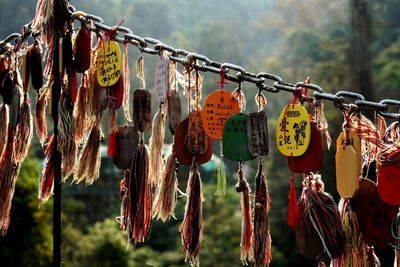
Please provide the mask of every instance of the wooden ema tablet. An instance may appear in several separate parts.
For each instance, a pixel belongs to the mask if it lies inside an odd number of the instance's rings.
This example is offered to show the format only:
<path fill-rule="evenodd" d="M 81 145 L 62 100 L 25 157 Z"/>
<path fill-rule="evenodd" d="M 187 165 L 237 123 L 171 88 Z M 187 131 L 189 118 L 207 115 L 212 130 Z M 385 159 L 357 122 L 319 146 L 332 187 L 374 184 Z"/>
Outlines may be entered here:
<path fill-rule="evenodd" d="M 159 61 L 157 63 L 155 73 L 155 86 L 154 84 L 156 98 L 159 103 L 163 103 L 165 102 L 168 91 L 169 77 L 169 61 L 167 57 L 161 56 Z"/>
<path fill-rule="evenodd" d="M 110 98 L 111 98 L 111 101 L 109 101 L 109 108 L 111 109 L 116 108 L 114 109 L 118 109 L 121 107 L 123 100 L 124 86 L 123 77 L 121 76 L 117 83 L 115 85 L 108 89 L 108 93 Z"/>
<path fill-rule="evenodd" d="M 300 156 L 306 152 L 310 143 L 311 135 L 311 129 L 309 117 L 307 112 L 305 108 L 298 104 L 290 104 L 283 108 L 280 114 L 277 125 L 276 134 L 276 140 L 278 148 L 281 153 L 286 156 Z"/>
<path fill-rule="evenodd" d="M 287 157 L 288 167 L 293 171 L 297 173 L 303 173 L 316 172 L 320 170 L 322 166 L 323 162 L 323 145 L 322 138 L 321 134 L 317 128 L 315 122 L 311 122 L 311 137 L 310 144 L 307 150 L 303 155 L 296 157 Z"/>
<path fill-rule="evenodd" d="M 133 102 L 133 109 L 135 128 L 140 132 L 144 132 L 150 129 L 151 127 L 151 93 L 146 90 L 141 89 L 137 89 L 134 91 Z"/>
<path fill-rule="evenodd" d="M 186 146 L 185 141 L 187 137 L 189 121 L 189 119 L 187 118 L 180 122 L 176 130 L 174 138 L 173 150 L 179 163 L 185 166 L 191 166 L 194 157 L 189 151 Z M 212 155 L 212 139 L 208 138 L 207 150 L 204 154 L 196 155 L 196 163 L 200 165 L 206 163 L 211 159 Z"/>
<path fill-rule="evenodd" d="M 349 131 L 348 138 L 350 142 L 348 145 L 346 145 L 345 134 L 343 131 L 338 138 L 336 144 L 336 153 L 335 157 L 337 190 L 342 198 L 350 198 L 354 195 L 358 188 L 358 184 L 361 173 L 361 141 L 357 135 L 353 132 Z"/>
<path fill-rule="evenodd" d="M 371 246 L 383 248 L 390 248 L 390 242 L 393 242 L 393 238 L 391 234 L 391 228 L 392 220 L 397 212 L 397 208 L 382 201 L 379 196 L 376 185 L 374 182 L 368 179 L 363 178 L 359 180 L 359 189 L 352 199 L 350 201 L 352 209 L 357 216 L 360 229 L 367 244 Z"/>
<path fill-rule="evenodd" d="M 246 124 L 248 141 L 248 149 L 250 154 L 254 157 L 260 156 L 264 156 L 268 155 L 269 148 L 268 137 L 267 117 L 264 111 L 249 113 Z"/>
<path fill-rule="evenodd" d="M 249 153 L 248 146 L 248 141 L 246 124 L 248 115 L 243 113 L 237 113 L 228 118 L 225 124 L 223 138 L 223 153 L 224 157 L 230 160 L 235 161 L 247 161 L 255 158 Z"/>
<path fill-rule="evenodd" d="M 400 191 L 399 193 L 400 185 L 400 162 L 385 163 L 381 165 L 378 172 L 378 183 L 377 185 L 380 198 L 385 202 L 392 205 L 400 206 Z"/>
<path fill-rule="evenodd" d="M 124 125 L 126 126 L 119 126 L 116 134 L 118 151 L 116 156 L 113 158 L 113 162 L 119 169 L 123 170 L 130 169 L 135 151 L 139 141 L 137 130 L 132 126 Z"/>
<path fill-rule="evenodd" d="M 202 119 L 204 128 L 207 135 L 211 138 L 217 140 L 222 139 L 224 126 L 226 121 L 231 115 L 240 111 L 239 104 L 237 100 L 232 98 L 231 92 L 219 90 L 217 90 L 208 95 L 204 104 L 202 111 Z"/>
<path fill-rule="evenodd" d="M 122 56 L 120 48 L 117 42 L 112 40 L 106 42 L 99 48 L 97 58 L 97 79 L 100 86 L 104 87 L 108 87 L 116 84 L 121 76 L 122 72 Z"/>
<path fill-rule="evenodd" d="M 169 92 L 167 109 L 168 113 L 168 124 L 172 135 L 174 135 L 177 127 L 181 120 L 181 100 L 178 91 L 172 91 L 172 90 Z"/>
<path fill-rule="evenodd" d="M 189 114 L 188 119 L 189 119 L 188 124 L 188 129 L 187 136 L 185 140 L 185 143 L 188 150 L 192 155 L 197 155 L 204 154 L 208 149 L 208 136 L 206 136 L 202 123 L 201 118 L 201 111 L 194 111 Z"/>

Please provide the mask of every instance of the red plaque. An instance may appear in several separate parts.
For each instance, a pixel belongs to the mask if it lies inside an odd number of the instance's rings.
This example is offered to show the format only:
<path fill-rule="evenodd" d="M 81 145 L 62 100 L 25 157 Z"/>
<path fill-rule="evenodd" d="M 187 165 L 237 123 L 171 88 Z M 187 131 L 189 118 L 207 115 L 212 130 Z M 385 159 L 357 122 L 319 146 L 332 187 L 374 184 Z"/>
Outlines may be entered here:
<path fill-rule="evenodd" d="M 385 202 L 393 205 L 400 206 L 400 195 L 399 191 L 400 187 L 400 162 L 396 162 L 394 163 L 390 163 L 381 165 L 378 172 L 378 192 L 381 199 Z"/>

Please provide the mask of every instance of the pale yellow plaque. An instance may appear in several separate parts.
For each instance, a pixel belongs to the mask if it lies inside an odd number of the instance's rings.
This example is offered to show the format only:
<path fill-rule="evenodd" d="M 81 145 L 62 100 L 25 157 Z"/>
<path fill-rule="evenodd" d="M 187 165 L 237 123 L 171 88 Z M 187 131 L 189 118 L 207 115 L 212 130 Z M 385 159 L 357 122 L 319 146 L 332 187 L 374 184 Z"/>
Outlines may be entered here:
<path fill-rule="evenodd" d="M 114 40 L 110 40 L 106 42 L 99 48 L 97 58 L 97 76 L 98 82 L 101 87 L 108 87 L 113 85 L 117 83 L 122 73 L 122 56 L 120 48 L 117 42 L 113 41 Z"/>
<path fill-rule="evenodd" d="M 336 174 L 337 190 L 342 198 L 352 198 L 355 193 L 358 189 L 359 185 L 359 180 L 361 173 L 361 141 L 357 135 L 353 132 L 349 131 L 348 136 L 349 143 L 347 145 L 346 142 L 345 135 L 342 131 L 337 140 L 335 161 L 336 159 Z"/>

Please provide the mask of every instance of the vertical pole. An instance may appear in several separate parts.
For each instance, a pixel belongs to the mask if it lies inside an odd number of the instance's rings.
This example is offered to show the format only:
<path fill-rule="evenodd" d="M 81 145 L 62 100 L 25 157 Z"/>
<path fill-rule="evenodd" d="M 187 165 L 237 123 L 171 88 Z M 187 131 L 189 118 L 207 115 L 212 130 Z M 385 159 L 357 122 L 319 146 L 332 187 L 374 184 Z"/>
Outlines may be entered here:
<path fill-rule="evenodd" d="M 54 187 L 53 191 L 54 195 L 53 204 L 53 267 L 61 267 L 61 161 L 61 155 L 57 148 L 58 146 L 58 136 L 59 104 L 61 89 L 61 78 L 59 72 L 59 45 L 60 33 L 62 30 L 59 22 L 63 19 L 60 13 L 63 6 L 63 0 L 55 0 L 53 13 L 54 19 L 54 27 L 53 60 L 52 72 L 53 74 L 52 99 L 52 111 L 54 126 L 54 164 Z"/>

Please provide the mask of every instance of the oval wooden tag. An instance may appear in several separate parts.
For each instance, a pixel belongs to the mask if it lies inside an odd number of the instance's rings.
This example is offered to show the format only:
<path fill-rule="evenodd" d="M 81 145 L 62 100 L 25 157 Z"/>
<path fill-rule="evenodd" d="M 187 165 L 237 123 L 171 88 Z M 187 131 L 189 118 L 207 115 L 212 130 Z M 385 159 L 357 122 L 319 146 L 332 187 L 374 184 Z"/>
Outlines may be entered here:
<path fill-rule="evenodd" d="M 344 131 L 340 134 L 337 140 L 336 147 L 336 153 L 335 157 L 337 190 L 342 198 L 350 198 L 354 195 L 358 188 L 359 179 L 361 174 L 361 141 L 357 135 L 353 132 L 349 130 L 349 136 L 350 144 L 346 145 L 345 144 L 346 141 Z"/>
<path fill-rule="evenodd" d="M 246 124 L 248 141 L 248 149 L 250 154 L 254 157 L 260 156 L 264 156 L 268 155 L 269 148 L 268 137 L 267 117 L 264 111 L 249 113 Z"/>
<path fill-rule="evenodd" d="M 288 167 L 294 172 L 299 173 L 303 173 L 316 172 L 320 170 L 322 166 L 323 162 L 323 145 L 322 138 L 321 134 L 317 128 L 315 122 L 311 122 L 311 137 L 310 144 L 307 150 L 303 155 L 296 157 L 287 157 Z"/>
<path fill-rule="evenodd" d="M 126 126 L 119 126 L 117 132 L 117 141 L 118 151 L 117 155 L 113 158 L 113 162 L 119 169 L 123 170 L 130 169 L 135 151 L 139 141 L 137 130 L 133 126 L 129 126 L 125 125 Z"/>
<path fill-rule="evenodd" d="M 159 103 L 163 103 L 165 102 L 168 91 L 169 86 L 169 61 L 167 57 L 161 56 L 156 66 L 155 77 L 155 94 L 156 98 Z"/>
<path fill-rule="evenodd" d="M 392 163 L 382 164 L 379 169 L 378 174 L 378 183 L 377 185 L 380 198 L 385 202 L 392 205 L 400 206 L 400 195 L 399 191 L 400 185 L 400 162 L 394 162 Z"/>
<path fill-rule="evenodd" d="M 383 248 L 390 248 L 390 242 L 393 242 L 393 238 L 391 234 L 391 228 L 392 220 L 398 211 L 396 207 L 383 202 L 380 198 L 375 183 L 368 179 L 362 178 L 359 182 L 359 189 L 352 199 L 350 201 L 352 210 L 356 213 L 360 229 L 367 244 L 371 246 Z"/>
<path fill-rule="evenodd" d="M 122 72 L 122 56 L 120 48 L 117 42 L 112 40 L 106 42 L 99 48 L 97 58 L 97 79 L 100 86 L 104 87 L 108 87 L 113 85 L 117 83 L 121 76 Z"/>
<path fill-rule="evenodd" d="M 124 89 L 124 84 L 123 77 L 121 76 L 117 83 L 109 89 L 108 93 L 111 98 L 111 100 L 109 104 L 109 108 L 111 109 L 113 108 L 118 109 L 122 106 Z"/>
<path fill-rule="evenodd" d="M 140 132 L 144 132 L 150 129 L 151 127 L 151 93 L 146 90 L 141 89 L 137 89 L 134 91 L 133 102 L 134 120 L 136 129 Z"/>
<path fill-rule="evenodd" d="M 187 136 L 185 140 L 185 143 L 188 150 L 192 155 L 196 155 L 203 154 L 208 150 L 208 136 L 206 136 L 202 123 L 201 118 L 201 111 L 194 111 L 189 114 L 188 119 L 189 117 L 188 131 Z"/>
<path fill-rule="evenodd" d="M 220 140 L 223 135 L 223 131 L 226 120 L 232 115 L 240 111 L 239 104 L 237 100 L 233 98 L 231 92 L 225 91 L 217 90 L 208 95 L 204 104 L 202 111 L 202 119 L 204 128 L 207 135 L 211 138 L 216 140 Z"/>
<path fill-rule="evenodd" d="M 305 108 L 298 104 L 288 104 L 281 112 L 278 121 L 277 125 L 276 134 L 276 140 L 278 148 L 281 153 L 286 156 L 300 156 L 305 153 L 308 148 L 310 142 L 311 136 L 311 129 L 309 117 L 307 112 Z"/>
<path fill-rule="evenodd" d="M 186 147 L 185 140 L 187 138 L 189 119 L 187 118 L 181 121 L 176 129 L 174 140 L 173 149 L 177 159 L 179 163 L 185 166 L 191 166 L 193 160 L 193 156 Z M 203 164 L 207 162 L 211 159 L 212 155 L 212 140 L 208 137 L 207 151 L 203 154 L 197 155 L 195 159 L 197 164 Z"/>
<path fill-rule="evenodd" d="M 168 103 L 167 107 L 168 111 L 168 122 L 170 131 L 172 135 L 174 135 L 177 127 L 178 125 L 181 121 L 181 100 L 178 91 L 172 91 L 172 89 L 169 93 L 168 99 Z"/>
<path fill-rule="evenodd" d="M 224 157 L 230 160 L 235 161 L 241 161 L 239 160 L 247 161 L 255 158 L 249 153 L 248 146 L 248 140 L 246 124 L 248 115 L 243 113 L 237 113 L 228 118 L 225 124 L 223 138 L 223 151 Z"/>

